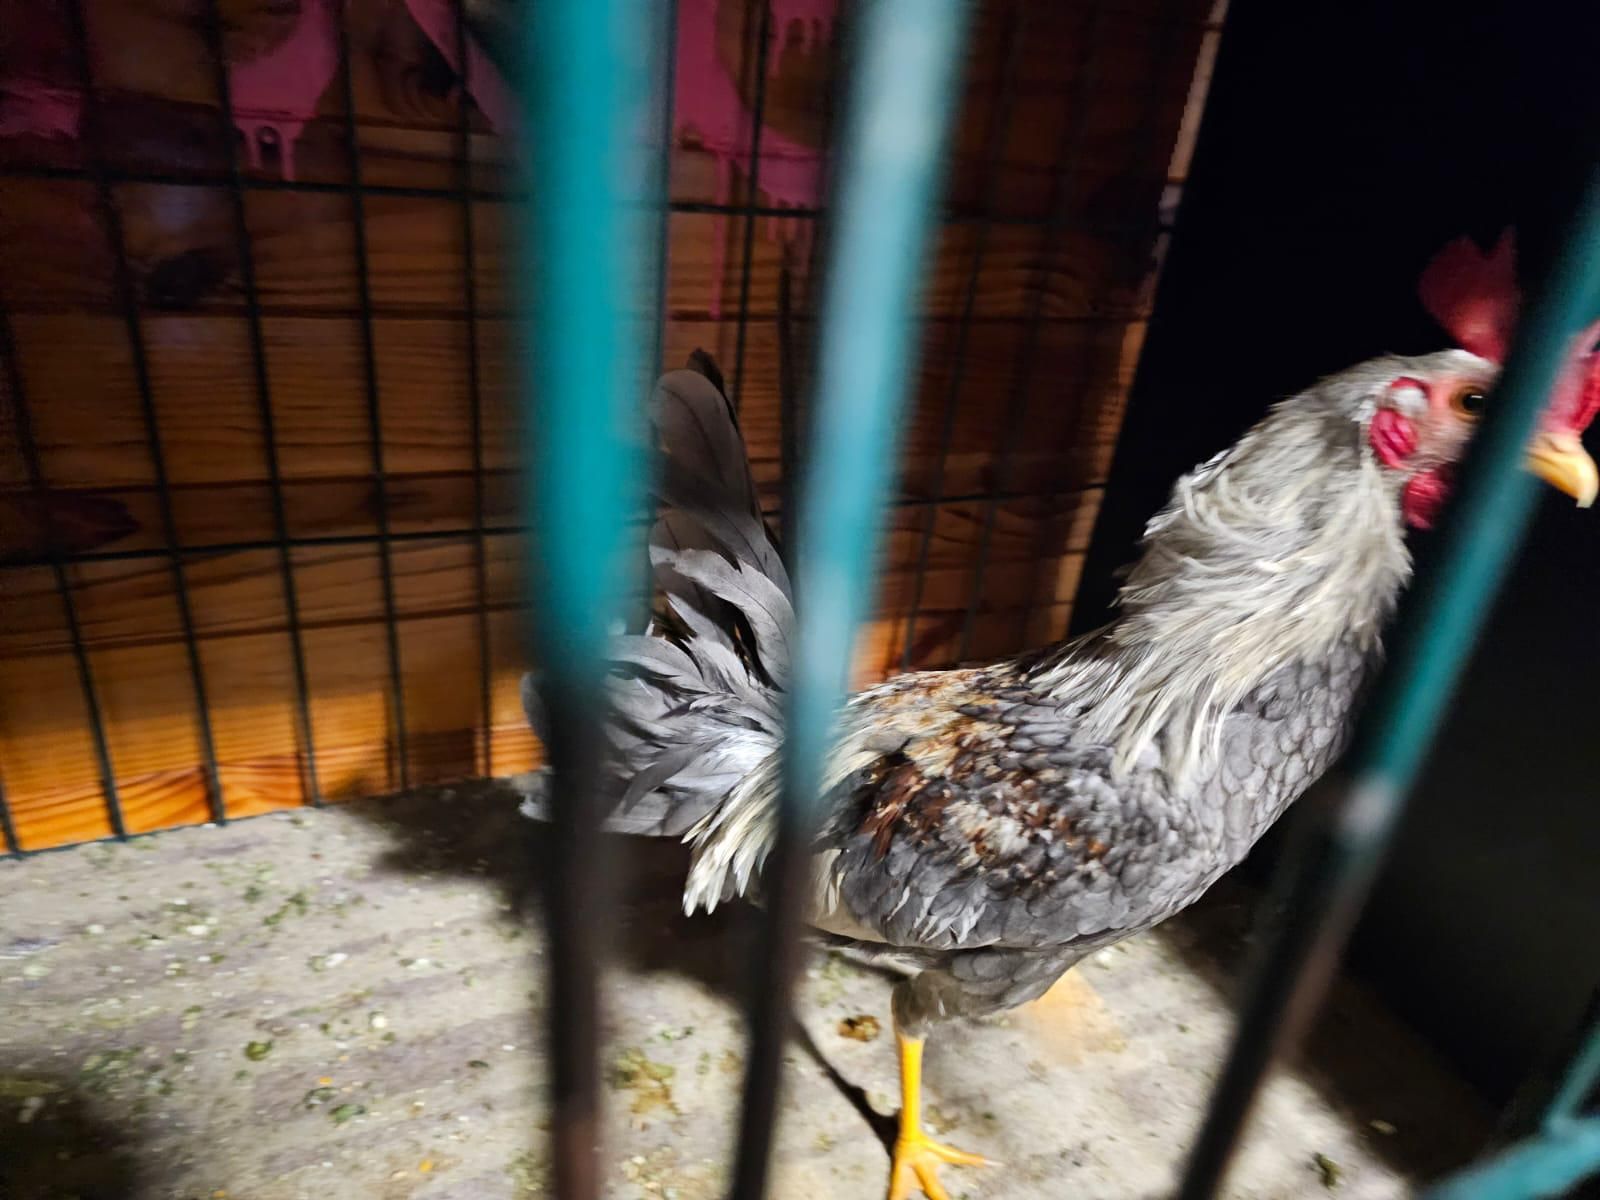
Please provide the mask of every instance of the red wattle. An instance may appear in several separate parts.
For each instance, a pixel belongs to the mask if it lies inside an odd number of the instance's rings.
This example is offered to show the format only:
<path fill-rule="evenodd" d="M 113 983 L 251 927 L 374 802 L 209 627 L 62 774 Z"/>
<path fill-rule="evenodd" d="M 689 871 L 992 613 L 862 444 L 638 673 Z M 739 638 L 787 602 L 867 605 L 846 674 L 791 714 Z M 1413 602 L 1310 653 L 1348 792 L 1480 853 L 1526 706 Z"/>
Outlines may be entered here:
<path fill-rule="evenodd" d="M 1449 494 L 1451 484 L 1445 466 L 1433 470 L 1422 472 L 1407 481 L 1402 490 L 1401 499 L 1402 514 L 1407 523 L 1414 528 L 1427 530 L 1432 527 Z"/>

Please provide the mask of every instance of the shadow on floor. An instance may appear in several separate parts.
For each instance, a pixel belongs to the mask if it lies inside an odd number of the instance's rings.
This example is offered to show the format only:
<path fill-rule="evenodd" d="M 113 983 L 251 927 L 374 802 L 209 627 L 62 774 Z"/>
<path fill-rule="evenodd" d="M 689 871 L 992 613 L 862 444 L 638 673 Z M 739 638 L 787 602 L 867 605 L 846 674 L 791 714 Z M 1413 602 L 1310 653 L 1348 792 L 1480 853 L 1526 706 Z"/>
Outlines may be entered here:
<path fill-rule="evenodd" d="M 137 1146 L 128 1133 L 98 1118 L 92 1097 L 80 1090 L 76 1080 L 59 1078 L 33 1070 L 19 1073 L 0 1062 L 0 1095 L 20 1103 L 19 1119 L 0 1122 L 0 1196 L 8 1200 L 120 1200 L 140 1192 L 141 1175 Z"/>
<path fill-rule="evenodd" d="M 1417 1045 L 1409 1054 L 1373 1053 L 1373 1046 L 1416 1045 L 1360 986 L 1341 978 L 1299 1058 L 1310 1079 L 1327 1101 L 1367 1131 L 1375 1155 L 1414 1178 L 1434 1178 L 1477 1156 L 1489 1133 L 1487 1115 L 1475 1095 Z M 382 827 L 395 843 L 380 865 L 400 873 L 452 873 L 492 879 L 518 911 L 538 920 L 539 883 L 551 849 L 544 827 L 519 815 L 516 792 L 502 783 L 475 781 L 452 787 L 354 803 L 347 808 Z M 637 971 L 681 973 L 736 1002 L 742 999 L 746 967 L 760 931 L 759 917 L 748 905 L 734 904 L 689 919 L 681 910 L 681 887 L 690 861 L 687 849 L 673 839 L 618 838 L 611 840 L 611 875 L 621 882 L 612 952 Z M 1229 877 L 1193 908 L 1156 932 L 1198 976 L 1232 1004 L 1257 918 L 1257 892 Z M 799 1041 L 854 1104 L 853 1088 L 806 1038 Z M 1415 1071 L 1427 1071 L 1440 1080 L 1439 1088 L 1397 1087 L 1396 1081 Z M 856 1106 L 879 1137 L 893 1136 L 862 1098 Z M 1411 1108 L 1397 1106 L 1399 1096 L 1410 1097 Z"/>
<path fill-rule="evenodd" d="M 495 781 L 472 781 L 449 787 L 353 803 L 341 807 L 376 824 L 393 840 L 393 847 L 380 861 L 379 868 L 404 874 L 447 873 L 490 880 L 500 889 L 506 903 L 528 920 L 542 920 L 541 890 L 553 848 L 545 826 L 519 815 L 517 792 Z M 737 903 L 691 919 L 682 912 L 682 884 L 689 865 L 689 851 L 676 840 L 617 837 L 606 840 L 611 859 L 607 874 L 620 882 L 608 952 L 643 974 L 669 971 L 687 976 L 735 1002 L 743 998 L 745 964 L 749 962 L 760 924 L 757 912 Z"/>
<path fill-rule="evenodd" d="M 513 909 L 531 920 L 541 919 L 539 878 L 552 853 L 546 827 L 517 813 L 518 795 L 509 786 L 493 781 L 472 781 L 449 788 L 352 803 L 348 809 L 385 829 L 395 845 L 380 861 L 380 868 L 401 873 L 449 872 L 494 880 Z M 690 850 L 676 839 L 610 838 L 612 877 L 622 881 L 616 908 L 616 936 L 609 949 L 631 970 L 642 973 L 671 972 L 691 979 L 737 1004 L 745 999 L 747 974 L 761 930 L 760 915 L 745 902 L 721 906 L 716 912 L 688 917 L 682 910 L 682 889 L 690 864 Z M 873 1110 L 863 1089 L 845 1078 L 805 1030 L 796 1023 L 795 1044 L 818 1065 L 886 1147 L 891 1148 L 898 1126 Z"/>
<path fill-rule="evenodd" d="M 1480 1097 L 1425 1048 L 1415 1034 L 1384 1010 L 1373 994 L 1355 979 L 1338 976 L 1296 1059 L 1308 1082 L 1355 1128 L 1363 1130 L 1372 1153 L 1400 1172 L 1420 1180 L 1437 1179 L 1480 1155 L 1491 1133 L 1489 1114 Z M 1233 876 L 1223 878 L 1198 904 L 1154 932 L 1182 958 L 1184 965 L 1235 1009 L 1266 916 L 1255 890 Z M 1424 1071 L 1439 1082 L 1433 1087 L 1403 1086 L 1408 1075 Z"/>

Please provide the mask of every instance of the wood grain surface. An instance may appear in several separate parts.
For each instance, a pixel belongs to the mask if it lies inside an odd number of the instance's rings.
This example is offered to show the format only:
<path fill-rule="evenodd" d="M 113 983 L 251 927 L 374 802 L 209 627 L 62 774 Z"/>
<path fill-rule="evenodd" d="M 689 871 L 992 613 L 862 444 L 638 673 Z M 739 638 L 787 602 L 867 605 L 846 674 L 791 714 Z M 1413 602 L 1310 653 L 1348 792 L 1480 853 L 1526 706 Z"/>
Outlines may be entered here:
<path fill-rule="evenodd" d="M 268 161 L 242 197 L 280 486 L 274 497 L 245 279 L 200 4 L 187 0 L 90 0 L 85 5 L 101 102 L 98 144 L 0 126 L 0 295 L 15 352 L 0 378 L 0 781 L 25 850 L 108 836 L 112 827 L 78 655 L 86 666 L 128 831 L 208 820 L 214 789 L 230 817 L 310 802 L 309 764 L 330 801 L 417 782 L 526 769 L 539 755 L 519 710 L 521 590 L 513 292 L 505 270 L 516 200 L 505 198 L 507 146 L 470 106 L 472 200 L 458 192 L 459 81 L 400 0 L 350 0 L 355 133 L 370 194 L 352 195 L 342 90 L 335 79 L 294 147 L 295 187 Z M 860 681 L 901 668 L 953 662 L 970 622 L 972 657 L 997 656 L 1062 633 L 1148 317 L 1164 219 L 1182 180 L 1218 25 L 1205 0 L 986 0 L 972 38 L 947 211 L 921 306 L 926 325 L 879 594 L 857 650 Z M 769 514 L 782 505 L 778 290 L 786 266 L 805 297 L 815 217 L 756 218 L 742 320 L 744 216 L 705 209 L 720 198 L 716 156 L 683 131 L 673 143 L 662 364 L 709 349 L 732 378 L 742 326 L 741 418 Z M 765 93 L 766 126 L 806 146 L 821 139 L 834 47 L 785 54 Z M 0 38 L 0 105 L 21 76 L 69 88 L 74 69 L 68 35 L 38 21 L 30 38 Z M 300 5 L 223 0 L 224 44 L 235 63 L 269 51 L 286 36 Z M 111 169 L 135 298 L 131 337 L 106 220 L 86 171 L 94 152 Z M 375 480 L 355 230 L 364 221 L 384 479 Z M 755 0 L 718 0 L 718 55 L 736 71 Z M 167 539 L 132 337 L 142 345 L 177 546 Z M 195 635 L 218 774 L 209 781 L 180 595 Z M 383 497 L 396 624 L 391 655 L 378 531 Z M 477 355 L 483 528 L 478 531 L 471 383 Z M 45 488 L 31 490 L 20 435 L 24 406 Z M 310 744 L 301 737 L 294 637 L 306 667 Z M 995 105 L 1009 79 L 1013 120 L 996 134 Z M 24 0 L 0 0 L 0 26 L 18 29 Z M 477 345 L 469 344 L 468 274 L 476 288 Z M 276 547 L 275 498 L 296 546 Z M 1024 35 L 1008 69 L 1006 44 L 1019 15 Z M 812 328 L 802 306 L 793 335 L 803 347 Z M 71 608 L 58 589 L 51 558 L 61 561 Z M 730 199 L 750 195 L 736 169 Z M 986 571 L 975 571 L 990 523 Z M 462 250 L 469 215 L 476 254 Z"/>

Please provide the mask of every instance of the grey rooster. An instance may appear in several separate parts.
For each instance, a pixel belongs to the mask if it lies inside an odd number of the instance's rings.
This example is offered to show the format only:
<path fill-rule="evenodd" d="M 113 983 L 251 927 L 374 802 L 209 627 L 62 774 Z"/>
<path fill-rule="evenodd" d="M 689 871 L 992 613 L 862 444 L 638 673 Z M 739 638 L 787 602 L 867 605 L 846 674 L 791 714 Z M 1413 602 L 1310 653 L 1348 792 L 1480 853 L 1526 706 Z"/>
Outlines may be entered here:
<path fill-rule="evenodd" d="M 904 1097 L 888 1195 L 901 1200 L 915 1188 L 943 1200 L 937 1165 L 984 1162 L 927 1138 L 919 1118 L 923 1038 L 939 1020 L 997 1012 L 1037 997 L 1084 956 L 1179 913 L 1233 865 L 1340 752 L 1355 702 L 1379 658 L 1381 632 L 1411 571 L 1405 529 L 1431 523 L 1493 381 L 1514 310 L 1508 240 L 1487 257 L 1464 241 L 1442 252 L 1424 277 L 1423 298 L 1466 349 L 1369 360 L 1278 404 L 1235 445 L 1183 477 L 1148 528 L 1110 624 L 1076 639 L 983 667 L 907 673 L 851 697 L 827 766 L 826 820 L 815 841 L 811 922 L 823 938 L 886 958 L 909 973 L 892 994 Z M 650 558 L 664 606 L 643 634 L 617 637 L 614 652 L 610 827 L 624 833 L 681 837 L 694 847 L 684 906 L 691 912 L 755 890 L 775 833 L 782 700 L 793 615 L 787 572 L 762 519 L 736 420 L 711 361 L 702 355 L 658 383 L 653 413 L 664 464 Z M 1578 438 L 1600 400 L 1600 379 L 1581 345 L 1528 458 L 1531 469 L 1585 505 L 1595 499 L 1597 471 Z M 523 694 L 536 731 L 543 723 L 531 680 Z"/>

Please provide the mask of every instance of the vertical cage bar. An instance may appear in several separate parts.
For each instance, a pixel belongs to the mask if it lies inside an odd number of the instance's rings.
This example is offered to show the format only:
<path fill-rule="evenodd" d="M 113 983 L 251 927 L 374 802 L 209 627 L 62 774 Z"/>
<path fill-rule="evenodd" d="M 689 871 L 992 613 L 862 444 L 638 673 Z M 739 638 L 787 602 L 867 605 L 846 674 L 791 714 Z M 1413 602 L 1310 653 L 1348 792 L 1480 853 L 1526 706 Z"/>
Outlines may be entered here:
<path fill-rule="evenodd" d="M 655 179 L 660 205 L 655 225 L 655 253 L 650 282 L 655 296 L 650 322 L 652 336 L 646 374 L 640 377 L 641 394 L 648 394 L 660 372 L 666 369 L 665 348 L 668 331 L 672 220 L 671 185 L 676 124 L 678 0 L 656 0 L 657 27 L 651 32 L 654 111 L 657 145 L 653 146 Z M 639 559 L 639 604 L 631 606 L 626 626 L 629 633 L 640 632 L 648 622 L 655 590 L 654 572 L 647 554 Z M 652 529 L 660 514 L 656 496 L 648 497 L 647 521 Z"/>
<path fill-rule="evenodd" d="M 978 207 L 978 221 L 963 291 L 963 300 L 951 360 L 951 375 L 944 399 L 935 473 L 930 490 L 932 502 L 924 519 L 914 573 L 901 656 L 901 669 L 910 671 L 932 547 L 934 541 L 959 409 L 959 400 L 966 373 L 967 353 L 978 288 L 993 226 L 993 214 L 1005 144 L 1011 128 L 1029 8 L 1020 2 L 1013 5 L 1006 31 L 1002 73 L 986 132 Z"/>
<path fill-rule="evenodd" d="M 1579 1195 L 1573 1189 L 1600 1170 L 1600 1118 L 1563 1123 L 1563 1127 L 1526 1140 L 1482 1163 L 1472 1165 L 1450 1179 L 1420 1194 L 1422 1200 L 1552 1200 Z"/>
<path fill-rule="evenodd" d="M 793 329 L 792 273 L 785 262 L 780 269 L 778 284 L 777 337 L 780 452 L 780 508 L 779 515 L 780 543 L 785 549 L 793 545 L 798 468 L 798 386 Z"/>
<path fill-rule="evenodd" d="M 1131 175 L 1137 181 L 1142 166 L 1149 166 L 1158 181 L 1148 213 L 1119 231 L 1136 250 L 1153 249 L 1161 229 L 1161 198 L 1169 176 L 1171 147 L 1166 160 L 1152 164 L 1150 160 L 1161 146 L 1163 93 L 1160 86 L 1152 86 L 1147 92 L 1136 131 L 1130 140 L 1134 146 Z M 1059 559 L 1052 559 L 1050 539 L 1054 514 L 1046 512 L 1039 522 L 1039 535 L 1032 556 L 1033 568 L 1019 623 L 1018 636 L 1026 649 L 1028 633 L 1046 575 L 1059 569 Z M 1100 365 L 1108 359 L 1114 369 L 1123 350 L 1120 338 L 1098 353 L 1086 349 L 1085 358 L 1092 359 L 1072 400 L 1071 414 L 1059 452 L 1064 456 L 1071 452 Z M 1155 33 L 1160 42 L 1153 74 L 1155 80 L 1165 80 L 1183 43 L 1180 5 L 1167 4 L 1161 14 L 1163 22 Z M 1052 501 L 1064 497 L 1068 492 L 1053 489 L 1046 494 Z"/>
<path fill-rule="evenodd" d="M 755 71 L 752 126 L 749 144 L 749 168 L 747 173 L 739 302 L 737 321 L 732 399 L 736 413 L 742 409 L 744 372 L 755 231 L 759 201 L 760 158 L 767 92 L 770 45 L 772 39 L 771 16 L 771 0 L 754 0 L 761 10 L 756 26 Z"/>
<path fill-rule="evenodd" d="M 525 209 L 516 276 L 527 283 L 520 332 L 526 478 L 524 505 L 533 550 L 527 575 L 532 641 L 540 667 L 554 793 L 547 856 L 538 865 L 546 885 L 553 1159 L 556 1195 L 565 1200 L 591 1200 L 599 1193 L 598 964 L 612 926 L 598 810 L 609 627 L 636 591 L 642 494 L 637 449 L 641 443 L 638 297 L 647 294 L 648 231 L 658 215 L 650 206 L 658 181 L 641 149 L 650 33 L 647 0 L 545 0 L 526 12 L 520 57 L 524 179 L 541 183 L 538 201 Z"/>
<path fill-rule="evenodd" d="M 235 245 L 245 303 L 253 379 L 262 431 L 280 579 L 290 640 L 297 733 L 304 757 L 303 787 L 311 805 L 323 804 L 316 758 L 300 612 L 289 541 L 285 501 L 258 284 L 244 198 L 243 174 L 235 123 L 230 74 L 225 52 L 219 0 L 207 0 L 202 18 L 208 53 L 212 60 L 215 88 L 219 103 L 219 132 L 227 148 L 230 206 Z"/>
<path fill-rule="evenodd" d="M 1571 1048 L 1572 1056 L 1563 1068 L 1536 1130 L 1483 1161 L 1472 1164 L 1422 1193 L 1422 1200 L 1531 1200 L 1573 1195 L 1578 1184 L 1600 1171 L 1600 1112 L 1579 1115 L 1600 1081 L 1600 993 L 1591 1003 Z M 1527 1086 L 1538 1087 L 1543 1082 L 1535 1078 Z"/>
<path fill-rule="evenodd" d="M 1104 20 L 1104 4 L 1095 4 L 1086 15 L 1080 57 L 1077 64 L 1078 82 L 1070 101 L 1072 107 L 1064 124 L 1049 202 L 1049 218 L 1042 235 L 1041 260 L 1034 283 L 1024 332 L 1002 426 L 1002 442 L 991 495 L 986 502 L 977 552 L 968 587 L 968 600 L 956 660 L 961 663 L 970 657 L 1002 496 L 1009 491 L 1012 465 L 1017 451 L 1042 330 L 1050 260 L 1067 225 L 1074 195 L 1068 179 L 1075 168 L 1102 55 L 1096 53 Z"/>
<path fill-rule="evenodd" d="M 83 104 L 84 143 L 88 167 L 113 259 L 117 301 L 129 346 L 149 458 L 154 476 L 163 539 L 168 556 L 184 645 L 186 662 L 195 701 L 203 770 L 212 820 L 221 823 L 228 819 L 217 761 L 209 701 L 194 623 L 184 558 L 179 541 L 134 278 L 132 272 L 121 213 L 105 163 L 100 100 L 93 75 L 90 40 L 82 0 L 69 0 L 67 7 Z"/>
<path fill-rule="evenodd" d="M 361 149 L 357 123 L 350 41 L 348 0 L 337 0 L 335 15 L 340 80 L 345 111 L 344 130 L 349 171 L 357 277 L 359 320 L 372 468 L 385 627 L 399 784 L 402 790 L 410 787 L 409 746 L 396 609 L 380 389 L 378 377 Z"/>
<path fill-rule="evenodd" d="M 28 480 L 29 489 L 41 507 L 54 585 L 61 603 L 81 693 L 85 707 L 109 823 L 117 839 L 128 837 L 107 736 L 103 711 L 82 634 L 76 604 L 61 553 L 61 545 L 34 434 L 21 366 L 8 314 L 0 304 L 0 358 L 5 364 L 7 387 L 14 406 L 16 434 Z M 13 838 L 13 845 L 20 850 L 20 843 Z"/>
<path fill-rule="evenodd" d="M 801 960 L 800 928 L 808 898 L 809 840 L 822 804 L 835 711 L 847 684 L 856 625 L 864 613 L 895 453 L 919 326 L 913 315 L 933 229 L 963 34 L 971 6 L 963 0 L 870 0 L 858 14 L 831 237 L 825 279 L 807 473 L 801 484 L 795 577 L 798 616 L 784 745 L 777 843 L 766 865 L 767 931 L 749 998 L 751 1033 L 732 1193 L 736 1200 L 757 1200 L 766 1190 L 781 1074 L 781 1051 L 791 1018 L 791 992 Z"/>
<path fill-rule="evenodd" d="M 1547 1109 L 1543 1123 L 1547 1129 L 1574 1118 L 1600 1085 L 1600 1015 L 1590 1027 L 1586 1040 L 1566 1071 L 1559 1089 Z"/>
<path fill-rule="evenodd" d="M 661 199 L 656 270 L 656 310 L 655 337 L 649 366 L 652 374 L 665 369 L 664 349 L 668 317 L 668 299 L 670 278 L 671 178 L 675 141 L 677 37 L 678 33 L 678 0 L 661 0 L 661 24 L 658 46 L 661 55 L 659 100 L 661 105 L 658 132 L 660 139 L 659 177 L 656 185 Z"/>
<path fill-rule="evenodd" d="M 5 857 L 20 856 L 24 853 L 17 835 L 5 789 L 3 778 L 0 778 L 0 835 L 3 835 Z"/>
<path fill-rule="evenodd" d="M 473 192 L 474 179 L 471 136 L 470 45 L 465 0 L 453 0 L 453 15 L 459 86 L 456 138 L 456 165 L 460 199 L 460 230 L 463 260 L 463 296 L 465 335 L 467 342 L 467 390 L 471 444 L 473 555 L 479 683 L 479 718 L 481 725 L 481 775 L 489 776 L 494 774 L 492 690 L 492 663 L 488 601 L 481 371 L 476 270 L 476 237 Z"/>
<path fill-rule="evenodd" d="M 1559 1099 L 1573 1084 L 1575 1070 L 1582 1076 L 1581 1054 L 1594 1038 L 1600 1037 L 1600 980 L 1597 984 L 1574 1027 L 1525 1078 L 1501 1111 L 1491 1142 L 1497 1146 L 1507 1146 L 1534 1134 L 1554 1118 L 1558 1122 L 1582 1104 L 1569 1109 Z M 1578 1096 L 1593 1093 L 1596 1101 L 1600 1103 L 1600 1077 L 1577 1089 Z"/>
<path fill-rule="evenodd" d="M 1286 920 L 1272 933 L 1249 977 L 1236 1035 L 1187 1166 L 1178 1200 L 1206 1200 L 1217 1192 L 1262 1080 L 1275 1056 L 1302 1031 L 1326 985 L 1401 814 L 1405 800 L 1533 507 L 1533 480 L 1522 468 L 1522 457 L 1577 332 L 1600 306 L 1600 177 L 1592 178 L 1562 252 L 1522 322 L 1489 408 L 1463 468 L 1457 498 L 1446 514 L 1430 569 L 1422 571 L 1396 628 L 1393 657 L 1359 719 L 1343 766 L 1304 807 L 1303 853 L 1288 858 L 1276 881 Z"/>

